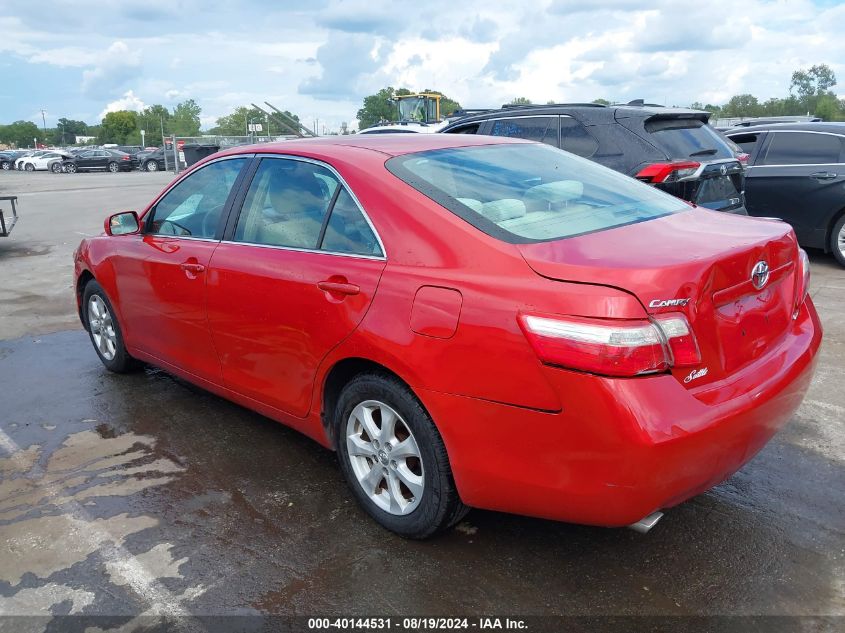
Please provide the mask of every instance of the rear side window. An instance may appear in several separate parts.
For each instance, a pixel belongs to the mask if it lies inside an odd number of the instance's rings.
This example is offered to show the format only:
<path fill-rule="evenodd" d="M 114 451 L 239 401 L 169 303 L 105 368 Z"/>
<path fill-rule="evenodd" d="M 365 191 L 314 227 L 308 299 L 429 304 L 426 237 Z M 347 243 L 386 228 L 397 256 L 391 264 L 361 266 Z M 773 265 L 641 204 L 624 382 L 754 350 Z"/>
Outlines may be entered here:
<path fill-rule="evenodd" d="M 768 165 L 787 165 L 839 163 L 841 159 L 842 143 L 841 138 L 835 135 L 794 132 L 774 132 L 770 141 L 763 164 Z"/>
<path fill-rule="evenodd" d="M 697 119 L 670 118 L 670 119 L 653 118 L 646 121 L 644 126 L 650 141 L 665 152 L 672 159 L 698 158 L 704 160 L 734 157 L 732 151 L 713 129 L 703 122 Z"/>
<path fill-rule="evenodd" d="M 588 157 L 593 156 L 598 148 L 598 142 L 589 134 L 584 126 L 573 118 L 567 117 L 561 117 L 560 122 L 561 149 L 568 151 L 583 157 Z"/>
<path fill-rule="evenodd" d="M 752 154 L 757 142 L 759 135 L 757 134 L 738 134 L 730 136 L 729 140 L 736 144 L 742 151 L 748 154 Z"/>
<path fill-rule="evenodd" d="M 545 145 L 511 143 L 496 145 L 442 149 L 395 157 L 386 162 L 389 171 L 431 199 L 487 234 L 510 243 L 527 243 L 560 239 L 648 220 L 688 209 L 680 200 L 590 161 Z"/>
<path fill-rule="evenodd" d="M 517 117 L 492 120 L 490 135 L 525 139 L 544 143 L 558 147 L 558 125 L 559 117 L 555 116 L 548 117 Z"/>

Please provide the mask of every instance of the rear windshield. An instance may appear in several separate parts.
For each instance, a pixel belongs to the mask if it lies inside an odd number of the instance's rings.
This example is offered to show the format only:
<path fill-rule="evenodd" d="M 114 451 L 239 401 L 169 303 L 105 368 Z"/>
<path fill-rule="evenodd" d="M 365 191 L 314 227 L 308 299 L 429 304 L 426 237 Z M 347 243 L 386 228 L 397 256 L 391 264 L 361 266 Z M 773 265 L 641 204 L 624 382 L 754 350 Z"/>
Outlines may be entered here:
<path fill-rule="evenodd" d="M 649 134 L 650 141 L 668 154 L 671 159 L 694 158 L 705 160 L 735 157 L 730 149 L 722 138 L 708 125 L 697 119 L 674 119 L 651 119 L 645 122 L 645 129 Z"/>
<path fill-rule="evenodd" d="M 425 195 L 489 235 L 514 244 L 561 239 L 648 220 L 688 209 L 680 200 L 605 167 L 544 144 L 508 144 L 442 149 L 400 156 L 388 160 L 386 166 L 395 175 Z"/>

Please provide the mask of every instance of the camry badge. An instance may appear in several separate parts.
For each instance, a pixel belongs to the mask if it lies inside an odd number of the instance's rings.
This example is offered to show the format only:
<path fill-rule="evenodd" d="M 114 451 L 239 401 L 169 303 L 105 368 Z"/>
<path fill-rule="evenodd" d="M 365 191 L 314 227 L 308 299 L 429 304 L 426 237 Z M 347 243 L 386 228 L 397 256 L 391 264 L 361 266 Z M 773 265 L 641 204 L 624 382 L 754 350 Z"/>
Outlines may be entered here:
<path fill-rule="evenodd" d="M 649 304 L 649 308 L 658 308 L 674 306 L 678 306 L 682 307 L 686 305 L 690 300 L 690 298 L 680 298 L 676 299 L 669 299 L 665 300 L 657 299 L 652 300 Z"/>
<path fill-rule="evenodd" d="M 754 287 L 758 290 L 762 289 L 765 286 L 769 279 L 770 271 L 767 262 L 761 260 L 754 265 L 751 272 L 751 280 Z"/>

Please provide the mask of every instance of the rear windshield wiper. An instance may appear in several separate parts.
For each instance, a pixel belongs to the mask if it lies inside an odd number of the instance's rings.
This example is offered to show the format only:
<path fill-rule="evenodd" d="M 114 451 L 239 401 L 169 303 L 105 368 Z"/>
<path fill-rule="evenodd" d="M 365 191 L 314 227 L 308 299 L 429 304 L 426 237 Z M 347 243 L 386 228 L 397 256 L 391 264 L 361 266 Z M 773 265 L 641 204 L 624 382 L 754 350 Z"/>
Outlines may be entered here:
<path fill-rule="evenodd" d="M 714 148 L 710 148 L 708 149 L 703 149 L 689 154 L 689 157 L 717 154 L 718 150 Z"/>

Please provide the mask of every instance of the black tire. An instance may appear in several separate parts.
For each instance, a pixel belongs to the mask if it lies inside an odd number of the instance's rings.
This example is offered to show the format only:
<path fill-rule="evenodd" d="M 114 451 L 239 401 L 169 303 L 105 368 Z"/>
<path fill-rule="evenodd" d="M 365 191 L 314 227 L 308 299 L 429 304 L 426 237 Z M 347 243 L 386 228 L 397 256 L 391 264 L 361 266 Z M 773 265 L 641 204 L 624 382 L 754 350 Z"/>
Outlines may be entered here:
<path fill-rule="evenodd" d="M 117 373 L 127 373 L 138 368 L 140 364 L 137 360 L 130 356 L 125 347 L 123 340 L 122 331 L 116 317 L 116 314 L 108 297 L 102 287 L 96 281 L 90 280 L 84 288 L 82 306 L 84 322 L 94 349 L 104 366 L 110 371 Z M 105 355 L 97 343 L 95 329 L 92 328 L 90 307 L 91 303 L 95 298 L 102 302 L 108 312 L 114 335 L 114 351 L 112 359 Z"/>
<path fill-rule="evenodd" d="M 73 163 L 68 163 L 65 169 L 67 173 L 76 173 L 78 170 L 77 164 Z"/>
<path fill-rule="evenodd" d="M 62 164 L 57 162 L 58 163 L 53 163 L 50 167 L 50 169 L 52 173 L 61 173 L 62 171 Z"/>
<path fill-rule="evenodd" d="M 111 173 L 117 173 L 120 171 L 120 167 L 118 163 L 116 162 L 109 162 L 107 168 Z"/>
<path fill-rule="evenodd" d="M 840 265 L 845 267 L 845 214 L 842 215 L 834 225 L 831 235 L 829 246 L 835 258 Z"/>
<path fill-rule="evenodd" d="M 24 170 L 28 172 L 33 172 L 35 169 L 34 165 L 30 163 L 28 163 L 24 165 Z"/>
<path fill-rule="evenodd" d="M 357 501 L 367 513 L 385 528 L 407 538 L 424 539 L 450 528 L 462 519 L 470 509 L 462 503 L 457 491 L 443 440 L 426 410 L 404 383 L 391 375 L 373 373 L 359 375 L 347 384 L 340 396 L 333 417 L 335 441 L 342 472 Z M 356 406 L 368 400 L 375 400 L 386 404 L 400 415 L 404 424 L 412 433 L 420 452 L 424 485 L 422 497 L 415 509 L 408 514 L 400 515 L 389 513 L 378 506 L 364 491 L 353 470 L 346 442 L 346 424 Z"/>
<path fill-rule="evenodd" d="M 157 161 L 153 160 L 152 160 L 145 162 L 144 169 L 149 172 L 154 172 L 159 170 Z"/>
<path fill-rule="evenodd" d="M 11 167 L 11 163 L 8 161 L 3 161 L 1 165 L 0 163 L 0 169 L 8 171 Z"/>

